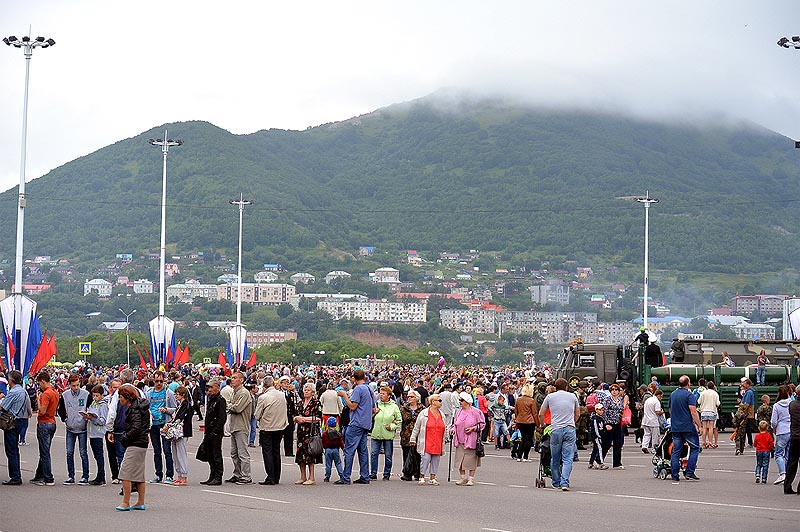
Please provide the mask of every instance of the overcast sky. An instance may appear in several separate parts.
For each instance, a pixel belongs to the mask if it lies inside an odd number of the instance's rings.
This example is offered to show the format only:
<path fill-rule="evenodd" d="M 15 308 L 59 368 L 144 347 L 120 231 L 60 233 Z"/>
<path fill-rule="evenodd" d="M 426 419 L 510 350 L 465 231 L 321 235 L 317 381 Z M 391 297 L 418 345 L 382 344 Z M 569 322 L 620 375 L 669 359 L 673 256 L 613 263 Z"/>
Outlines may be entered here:
<path fill-rule="evenodd" d="M 782 36 L 800 34 L 800 1 L 530 1 L 309 1 L 295 2 L 176 0 L 165 2 L 122 2 L 103 0 L 29 0 L 0 3 L 0 36 L 42 35 L 58 41 L 54 48 L 35 50 L 31 65 L 27 180 L 114 142 L 171 121 L 206 120 L 237 134 L 269 128 L 301 129 L 362 114 L 393 103 L 415 99 L 444 87 L 517 96 L 538 104 L 599 108 L 655 118 L 711 122 L 745 118 L 788 136 L 800 138 L 800 51 L 780 49 L 775 43 Z M 25 62 L 22 50 L 1 46 L 0 61 L 0 191 L 18 184 Z"/>

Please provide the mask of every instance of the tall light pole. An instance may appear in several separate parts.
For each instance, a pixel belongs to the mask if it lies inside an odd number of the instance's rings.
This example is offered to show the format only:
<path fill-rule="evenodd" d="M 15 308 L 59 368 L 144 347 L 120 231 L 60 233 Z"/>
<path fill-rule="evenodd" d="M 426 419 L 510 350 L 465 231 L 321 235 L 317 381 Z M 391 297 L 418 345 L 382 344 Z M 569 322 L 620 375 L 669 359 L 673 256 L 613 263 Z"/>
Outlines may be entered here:
<path fill-rule="evenodd" d="M 651 204 L 658 203 L 660 200 L 649 197 L 649 191 L 647 191 L 645 197 L 637 197 L 636 200 L 644 205 L 645 212 L 644 247 L 644 280 L 643 285 L 644 289 L 643 310 L 643 327 L 647 330 L 648 322 L 648 299 L 649 277 L 649 209 Z"/>
<path fill-rule="evenodd" d="M 54 45 L 55 41 L 51 38 L 37 37 L 32 41 L 28 35 L 19 39 L 14 36 L 3 38 L 3 42 L 7 45 L 23 49 L 26 64 L 24 94 L 20 173 L 20 179 L 18 195 L 18 209 L 16 243 L 15 282 L 15 293 L 23 294 L 22 283 L 23 251 L 24 210 L 26 205 L 25 192 L 26 162 L 27 124 L 30 62 L 34 48 L 46 48 Z"/>
<path fill-rule="evenodd" d="M 38 324 L 36 302 L 23 294 L 22 278 L 23 258 L 24 212 L 26 205 L 25 191 L 28 105 L 29 93 L 30 61 L 34 48 L 47 48 L 56 44 L 52 38 L 38 37 L 31 39 L 29 35 L 21 38 L 10 36 L 2 39 L 6 45 L 22 49 L 26 59 L 21 146 L 20 180 L 18 194 L 18 208 L 16 240 L 15 279 L 14 293 L 0 302 L 3 334 L 7 340 L 3 355 L 8 369 L 20 369 L 26 375 L 35 355 L 36 345 L 41 336 Z"/>
<path fill-rule="evenodd" d="M 126 320 L 126 332 L 127 354 L 127 367 L 130 368 L 130 336 L 129 334 L 130 318 L 135 312 L 136 314 L 136 309 L 132 310 L 130 313 L 126 313 L 123 309 L 117 309 L 125 316 Z"/>
<path fill-rule="evenodd" d="M 174 337 L 174 322 L 165 317 L 165 262 L 166 240 L 166 201 L 167 179 L 167 158 L 170 147 L 181 146 L 184 141 L 169 139 L 165 130 L 164 139 L 149 139 L 149 144 L 161 147 L 163 158 L 162 187 L 161 214 L 160 255 L 159 290 L 159 316 L 150 322 L 151 336 L 151 351 L 154 357 L 153 362 L 156 366 L 159 362 L 166 362 L 167 347 L 173 343 Z"/>
<path fill-rule="evenodd" d="M 245 205 L 252 205 L 252 200 L 243 200 L 243 196 L 240 192 L 240 200 L 230 200 L 228 203 L 239 206 L 238 261 L 237 296 L 236 310 L 237 309 L 236 323 L 230 332 L 230 336 L 231 354 L 235 365 L 242 364 L 246 351 L 246 329 L 241 322 L 242 277 L 242 245 L 243 223 L 243 214 Z"/>

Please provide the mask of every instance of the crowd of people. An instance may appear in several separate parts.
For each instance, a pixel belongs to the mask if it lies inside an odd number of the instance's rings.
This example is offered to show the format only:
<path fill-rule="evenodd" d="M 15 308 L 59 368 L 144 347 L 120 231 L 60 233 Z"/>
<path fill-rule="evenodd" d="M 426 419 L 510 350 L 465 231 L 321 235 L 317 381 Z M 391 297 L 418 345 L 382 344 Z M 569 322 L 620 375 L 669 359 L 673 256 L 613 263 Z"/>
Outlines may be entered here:
<path fill-rule="evenodd" d="M 203 437 L 194 458 L 208 464 L 208 476 L 200 485 L 253 484 L 250 450 L 261 446 L 265 477 L 261 486 L 281 484 L 281 451 L 294 458 L 300 473 L 297 485 L 317 484 L 316 466 L 324 463 L 324 481 L 340 485 L 367 484 L 399 473 L 402 481 L 437 487 L 441 459 L 449 445 L 458 486 L 473 486 L 487 445 L 510 450 L 512 460 L 531 462 L 531 451 L 546 445 L 550 452 L 549 474 L 552 488 L 568 492 L 571 472 L 579 450 L 590 449 L 589 469 L 624 469 L 622 450 L 632 420 L 638 421 L 637 439 L 644 453 L 654 453 L 661 440 L 665 419 L 658 381 L 630 393 L 623 384 L 581 381 L 572 389 L 565 379 L 552 379 L 547 370 L 507 367 L 384 366 L 367 370 L 347 365 L 325 367 L 273 364 L 237 369 L 188 365 L 170 370 L 82 367 L 67 371 L 48 368 L 28 378 L 13 370 L 0 380 L 1 408 L 13 416 L 13 422 L 3 430 L 9 477 L 2 485 L 22 485 L 18 446 L 27 444 L 28 421 L 35 415 L 39 460 L 32 484 L 51 487 L 56 482 L 51 463 L 51 446 L 58 416 L 65 427 L 67 468 L 64 484 L 102 485 L 121 484 L 119 511 L 146 510 L 145 464 L 151 455 L 156 475 L 148 482 L 186 486 L 198 467 L 186 453 L 195 415 L 199 419 Z M 781 387 L 774 408 L 766 401 L 756 410 L 749 381 L 743 383 L 735 440 L 743 446 L 751 418 L 766 426 L 753 441 L 758 458 L 757 482 L 766 482 L 769 453 L 773 451 L 785 493 L 790 493 L 800 457 L 800 405 L 790 387 Z M 695 473 L 699 449 L 718 447 L 717 418 L 720 401 L 713 382 L 702 382 L 693 390 L 687 377 L 681 377 L 679 389 L 670 394 L 673 480 L 699 480 Z M 222 444 L 227 439 L 234 470 L 225 479 Z M 402 465 L 392 462 L 397 435 L 402 451 Z M 690 448 L 688 460 L 681 465 L 680 450 L 685 442 Z M 77 471 L 74 457 L 76 445 L 81 462 Z M 360 469 L 353 472 L 356 455 Z"/>

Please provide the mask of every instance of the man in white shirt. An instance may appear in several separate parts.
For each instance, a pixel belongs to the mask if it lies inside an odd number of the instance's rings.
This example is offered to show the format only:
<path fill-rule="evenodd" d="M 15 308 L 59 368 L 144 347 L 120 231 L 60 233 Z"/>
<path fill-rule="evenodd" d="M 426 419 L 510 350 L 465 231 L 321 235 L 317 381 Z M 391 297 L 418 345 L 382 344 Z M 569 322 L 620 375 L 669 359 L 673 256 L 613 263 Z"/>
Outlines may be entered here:
<path fill-rule="evenodd" d="M 653 453 L 660 440 L 660 418 L 663 414 L 661 399 L 664 393 L 658 388 L 652 396 L 645 401 L 643 407 L 643 414 L 641 426 L 644 432 L 642 439 L 642 453 Z"/>

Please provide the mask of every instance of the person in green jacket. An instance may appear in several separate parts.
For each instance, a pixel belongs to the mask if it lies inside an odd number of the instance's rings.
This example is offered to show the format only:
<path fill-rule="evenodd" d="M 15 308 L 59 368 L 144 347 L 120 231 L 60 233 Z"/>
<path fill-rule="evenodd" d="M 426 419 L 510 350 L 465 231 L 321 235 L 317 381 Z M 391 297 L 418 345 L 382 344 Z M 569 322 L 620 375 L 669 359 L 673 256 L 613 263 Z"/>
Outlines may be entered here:
<path fill-rule="evenodd" d="M 382 448 L 384 456 L 384 465 L 383 480 L 389 481 L 392 467 L 393 444 L 395 433 L 402 423 L 401 413 L 396 403 L 391 399 L 393 390 L 388 386 L 381 386 L 377 405 L 378 411 L 373 418 L 373 428 L 371 434 L 371 472 L 370 479 L 377 480 L 378 462 L 378 456 Z"/>

